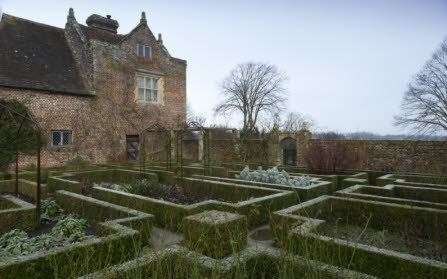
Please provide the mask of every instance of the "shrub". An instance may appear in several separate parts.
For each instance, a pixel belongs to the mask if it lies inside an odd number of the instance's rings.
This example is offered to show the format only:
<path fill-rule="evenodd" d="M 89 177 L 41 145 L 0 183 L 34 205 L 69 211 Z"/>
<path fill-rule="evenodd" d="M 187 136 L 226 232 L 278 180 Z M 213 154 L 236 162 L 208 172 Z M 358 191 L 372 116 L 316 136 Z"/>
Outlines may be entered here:
<path fill-rule="evenodd" d="M 279 184 L 294 187 L 307 187 L 312 185 L 313 179 L 308 176 L 303 176 L 295 177 L 291 176 L 284 170 L 280 172 L 276 167 L 267 170 L 263 170 L 260 166 L 258 170 L 251 171 L 247 165 L 240 173 L 237 178 L 248 181 L 260 182 L 264 183 Z"/>
<path fill-rule="evenodd" d="M 85 232 L 87 228 L 87 221 L 83 219 L 80 219 L 70 215 L 63 217 L 49 232 L 35 237 L 29 237 L 25 231 L 15 229 L 0 236 L 0 261 L 14 257 L 27 255 L 57 247 L 63 246 L 83 240 L 86 237 Z"/>
<path fill-rule="evenodd" d="M 314 173 L 327 174 L 336 174 L 338 170 L 358 169 L 364 160 L 365 155 L 357 148 L 350 148 L 346 143 L 335 140 L 333 141 L 325 141 L 317 140 L 310 144 L 309 147 L 305 150 L 304 155 L 305 164 L 310 171 Z"/>
<path fill-rule="evenodd" d="M 46 199 L 41 201 L 41 217 L 47 219 L 54 219 L 63 213 L 62 209 L 59 206 L 54 200 L 50 199 Z"/>

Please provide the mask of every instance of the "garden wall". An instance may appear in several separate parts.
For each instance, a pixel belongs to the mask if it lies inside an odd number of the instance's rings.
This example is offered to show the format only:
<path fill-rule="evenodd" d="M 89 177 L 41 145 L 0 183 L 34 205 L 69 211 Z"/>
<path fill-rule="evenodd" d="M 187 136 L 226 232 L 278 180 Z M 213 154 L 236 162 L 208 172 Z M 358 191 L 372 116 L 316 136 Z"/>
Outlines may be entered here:
<path fill-rule="evenodd" d="M 319 142 L 323 144 L 329 145 L 335 142 L 343 145 L 355 151 L 360 153 L 362 160 L 359 165 L 359 169 L 364 169 L 381 171 L 396 172 L 429 173 L 447 173 L 447 141 L 424 141 L 402 140 L 326 140 L 312 139 L 309 144 L 315 144 Z M 305 167 L 305 159 L 303 153 L 299 151 L 298 162 L 299 166 Z M 298 151 L 307 148 L 306 142 L 298 142 Z"/>

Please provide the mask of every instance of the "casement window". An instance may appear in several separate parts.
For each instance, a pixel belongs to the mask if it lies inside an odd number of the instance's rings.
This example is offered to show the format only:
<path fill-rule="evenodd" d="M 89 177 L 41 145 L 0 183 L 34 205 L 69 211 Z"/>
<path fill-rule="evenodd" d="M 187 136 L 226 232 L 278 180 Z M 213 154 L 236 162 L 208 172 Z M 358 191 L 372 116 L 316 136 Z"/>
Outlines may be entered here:
<path fill-rule="evenodd" d="M 51 142 L 52 146 L 64 146 L 71 145 L 72 143 L 72 131 L 70 130 L 52 130 L 51 133 Z"/>
<path fill-rule="evenodd" d="M 141 75 L 137 75 L 137 100 L 141 102 L 144 102 L 159 103 L 161 98 L 160 97 L 159 87 L 160 79 L 159 77 Z"/>
<path fill-rule="evenodd" d="M 137 47 L 136 52 L 139 57 L 143 57 L 148 59 L 152 58 L 152 49 L 149 45 L 137 44 Z"/>

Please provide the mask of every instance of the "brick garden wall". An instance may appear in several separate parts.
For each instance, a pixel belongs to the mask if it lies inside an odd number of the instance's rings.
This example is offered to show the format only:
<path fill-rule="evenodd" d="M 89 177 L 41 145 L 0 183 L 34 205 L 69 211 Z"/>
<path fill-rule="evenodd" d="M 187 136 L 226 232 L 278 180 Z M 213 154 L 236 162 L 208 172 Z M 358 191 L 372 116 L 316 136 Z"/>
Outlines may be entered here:
<path fill-rule="evenodd" d="M 357 168 L 381 171 L 429 173 L 447 174 L 447 141 L 421 141 L 399 140 L 324 140 L 312 139 L 307 144 L 314 144 L 318 142 L 329 144 L 336 142 L 345 146 L 349 149 L 359 153 L 362 159 Z M 298 162 L 299 166 L 305 167 L 304 153 L 299 151 Z M 304 150 L 306 146 L 298 142 L 298 150 Z"/>

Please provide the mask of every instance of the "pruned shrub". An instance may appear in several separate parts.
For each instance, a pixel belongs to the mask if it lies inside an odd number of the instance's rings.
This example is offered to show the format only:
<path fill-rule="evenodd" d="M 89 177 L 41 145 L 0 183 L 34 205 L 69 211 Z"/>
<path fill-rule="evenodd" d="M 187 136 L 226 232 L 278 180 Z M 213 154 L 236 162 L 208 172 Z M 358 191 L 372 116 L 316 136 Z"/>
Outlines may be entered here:
<path fill-rule="evenodd" d="M 260 182 L 264 183 L 279 184 L 294 187 L 307 187 L 312 185 L 313 179 L 308 176 L 290 176 L 285 170 L 279 171 L 276 166 L 267 170 L 263 170 L 261 166 L 259 169 L 251 171 L 247 165 L 240 173 L 237 178 L 248 181 Z"/>
<path fill-rule="evenodd" d="M 324 141 L 318 140 L 311 143 L 304 152 L 304 160 L 307 168 L 313 173 L 328 174 L 336 174 L 340 170 L 357 169 L 363 160 L 363 156 L 360 150 L 351 148 L 342 142 L 336 141 Z"/>

